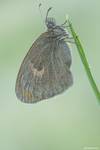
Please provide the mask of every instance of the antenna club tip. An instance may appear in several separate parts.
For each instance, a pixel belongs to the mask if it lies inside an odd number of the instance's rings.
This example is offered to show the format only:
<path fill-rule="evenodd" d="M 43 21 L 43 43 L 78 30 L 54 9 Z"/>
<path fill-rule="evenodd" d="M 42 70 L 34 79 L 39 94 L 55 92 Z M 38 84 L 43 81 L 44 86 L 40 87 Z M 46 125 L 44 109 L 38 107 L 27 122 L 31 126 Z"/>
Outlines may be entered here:
<path fill-rule="evenodd" d="M 41 7 L 41 5 L 43 4 L 39 3 L 39 7 Z"/>
<path fill-rule="evenodd" d="M 49 11 L 54 7 L 51 7 L 47 10 Z"/>
<path fill-rule="evenodd" d="M 50 7 L 50 11 L 52 8 L 54 7 Z"/>

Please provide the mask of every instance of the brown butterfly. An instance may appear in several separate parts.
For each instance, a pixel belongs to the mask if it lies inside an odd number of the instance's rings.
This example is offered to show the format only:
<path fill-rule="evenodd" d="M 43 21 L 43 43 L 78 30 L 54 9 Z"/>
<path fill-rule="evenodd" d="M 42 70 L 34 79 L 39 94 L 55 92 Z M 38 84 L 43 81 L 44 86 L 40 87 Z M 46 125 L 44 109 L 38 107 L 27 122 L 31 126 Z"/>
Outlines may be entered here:
<path fill-rule="evenodd" d="M 50 7 L 47 12 L 46 16 L 45 23 L 47 27 L 47 31 L 46 32 L 41 34 L 38 39 L 34 42 L 24 59 L 21 65 L 17 78 L 16 85 L 15 89 L 17 97 L 23 102 L 28 103 L 33 103 L 37 102 L 41 100 L 47 99 L 63 92 L 69 87 L 71 86 L 73 82 L 73 78 L 70 69 L 71 64 L 72 60 L 71 59 L 71 55 L 69 47 L 65 40 L 66 39 L 70 39 L 69 34 L 64 28 L 65 23 L 61 25 L 56 25 L 55 19 L 53 18 L 48 17 L 49 12 L 52 8 Z"/>

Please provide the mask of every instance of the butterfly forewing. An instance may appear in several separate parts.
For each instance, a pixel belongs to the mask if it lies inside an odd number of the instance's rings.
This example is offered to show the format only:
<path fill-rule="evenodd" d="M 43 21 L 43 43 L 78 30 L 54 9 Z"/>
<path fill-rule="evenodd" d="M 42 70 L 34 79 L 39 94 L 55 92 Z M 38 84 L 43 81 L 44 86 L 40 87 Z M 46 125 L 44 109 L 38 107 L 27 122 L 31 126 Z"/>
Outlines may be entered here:
<path fill-rule="evenodd" d="M 54 39 L 49 37 L 48 32 L 45 32 L 35 41 L 24 59 L 21 66 L 17 77 L 16 86 L 16 94 L 19 99 L 24 102 L 29 103 L 34 103 L 44 99 L 47 99 L 61 93 L 67 89 L 68 87 L 72 85 L 73 81 L 72 75 L 70 71 L 71 60 L 71 56 L 68 45 L 62 40 L 63 41 L 58 41 Z"/>

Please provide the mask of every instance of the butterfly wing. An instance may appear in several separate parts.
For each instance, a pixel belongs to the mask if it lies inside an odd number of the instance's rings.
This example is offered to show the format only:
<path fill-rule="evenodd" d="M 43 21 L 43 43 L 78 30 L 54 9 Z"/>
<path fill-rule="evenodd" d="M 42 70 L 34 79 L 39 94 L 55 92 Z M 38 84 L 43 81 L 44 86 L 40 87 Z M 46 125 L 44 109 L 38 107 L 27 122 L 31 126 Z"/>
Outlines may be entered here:
<path fill-rule="evenodd" d="M 25 57 L 20 68 L 17 78 L 15 91 L 18 98 L 19 99 L 24 102 L 29 103 L 34 103 L 39 101 L 45 99 L 52 97 L 55 95 L 59 94 L 66 90 L 70 85 L 72 85 L 73 80 L 72 75 L 70 71 L 71 59 L 71 55 L 69 49 L 69 48 L 65 42 L 64 41 L 60 41 L 59 43 L 52 39 L 48 37 L 48 33 L 43 33 L 33 44 L 29 51 Z"/>

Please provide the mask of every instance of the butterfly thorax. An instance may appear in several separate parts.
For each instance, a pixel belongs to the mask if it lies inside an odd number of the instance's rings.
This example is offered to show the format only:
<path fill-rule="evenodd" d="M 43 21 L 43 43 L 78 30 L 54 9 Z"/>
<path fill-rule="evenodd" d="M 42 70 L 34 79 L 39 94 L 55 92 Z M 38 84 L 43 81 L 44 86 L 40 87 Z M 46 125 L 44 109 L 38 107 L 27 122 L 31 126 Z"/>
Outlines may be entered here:
<path fill-rule="evenodd" d="M 45 21 L 47 28 L 47 30 L 49 37 L 54 38 L 60 39 L 58 38 L 62 39 L 63 37 L 67 37 L 65 38 L 69 37 L 69 35 L 67 31 L 66 31 L 64 27 L 56 24 L 55 18 L 48 17 L 46 20 L 46 23 Z"/>
<path fill-rule="evenodd" d="M 60 39 L 64 38 L 64 39 L 69 37 L 69 33 L 62 27 L 58 25 L 50 28 L 47 28 L 47 31 L 48 37 L 55 38 L 59 40 Z"/>

